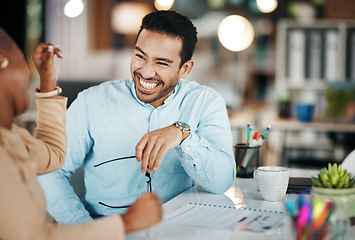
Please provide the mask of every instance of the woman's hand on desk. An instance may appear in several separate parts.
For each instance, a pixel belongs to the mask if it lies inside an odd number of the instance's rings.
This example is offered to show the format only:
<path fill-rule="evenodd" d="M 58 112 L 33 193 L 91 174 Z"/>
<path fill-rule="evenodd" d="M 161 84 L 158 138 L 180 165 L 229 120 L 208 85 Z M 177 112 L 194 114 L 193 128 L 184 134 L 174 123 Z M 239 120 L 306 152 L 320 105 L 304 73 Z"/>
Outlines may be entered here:
<path fill-rule="evenodd" d="M 161 221 L 162 217 L 162 202 L 158 196 L 154 193 L 144 193 L 127 211 L 127 212 L 122 215 L 126 233 L 143 229 L 151 226 Z"/>

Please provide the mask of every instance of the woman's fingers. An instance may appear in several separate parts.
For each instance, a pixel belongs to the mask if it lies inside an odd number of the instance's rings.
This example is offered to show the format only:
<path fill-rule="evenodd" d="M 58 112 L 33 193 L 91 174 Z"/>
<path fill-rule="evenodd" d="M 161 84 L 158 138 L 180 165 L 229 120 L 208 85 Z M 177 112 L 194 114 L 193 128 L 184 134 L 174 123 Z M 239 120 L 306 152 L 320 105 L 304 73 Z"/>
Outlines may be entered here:
<path fill-rule="evenodd" d="M 44 62 L 47 58 L 48 57 L 48 53 L 51 53 L 50 56 L 53 56 L 52 52 L 53 53 L 59 58 L 63 58 L 63 54 L 61 50 L 57 47 L 52 44 L 48 43 L 40 43 L 37 47 L 34 53 L 33 53 L 32 57 L 36 64 L 40 64 Z"/>
<path fill-rule="evenodd" d="M 59 48 L 55 47 L 54 48 L 54 52 L 58 58 L 63 58 L 64 56 L 62 52 Z"/>

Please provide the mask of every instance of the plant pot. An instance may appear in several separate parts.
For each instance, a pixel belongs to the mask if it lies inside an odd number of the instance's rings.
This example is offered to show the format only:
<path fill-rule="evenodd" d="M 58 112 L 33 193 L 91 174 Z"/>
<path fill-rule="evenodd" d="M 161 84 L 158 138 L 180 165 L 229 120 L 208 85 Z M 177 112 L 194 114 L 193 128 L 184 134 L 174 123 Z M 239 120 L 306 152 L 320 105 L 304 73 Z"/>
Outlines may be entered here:
<path fill-rule="evenodd" d="M 347 213 L 350 218 L 354 218 L 355 216 L 355 187 L 351 188 L 343 189 L 322 188 L 321 188 L 312 186 L 312 194 L 317 195 L 322 198 L 327 198 L 332 200 L 336 205 L 340 206 L 344 206 L 345 209 Z"/>

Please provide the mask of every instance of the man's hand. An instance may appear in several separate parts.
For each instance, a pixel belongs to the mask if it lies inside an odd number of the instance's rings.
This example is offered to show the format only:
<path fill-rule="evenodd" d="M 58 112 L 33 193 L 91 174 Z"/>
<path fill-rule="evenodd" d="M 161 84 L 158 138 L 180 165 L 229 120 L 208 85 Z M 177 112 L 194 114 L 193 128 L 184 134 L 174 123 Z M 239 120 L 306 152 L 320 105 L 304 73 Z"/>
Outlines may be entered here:
<path fill-rule="evenodd" d="M 125 229 L 126 233 L 143 229 L 151 226 L 161 221 L 162 217 L 162 202 L 156 194 L 152 193 L 144 193 L 127 211 L 127 212 L 122 215 L 123 223 L 124 221 Z"/>
<path fill-rule="evenodd" d="M 172 125 L 167 127 L 150 132 L 144 135 L 142 139 L 141 139 L 136 146 L 136 158 L 138 162 L 142 162 L 141 167 L 141 172 L 145 173 L 146 171 L 149 164 L 148 172 L 151 173 L 159 168 L 160 165 L 167 152 L 176 147 L 182 142 L 183 138 L 181 130 L 175 126 Z"/>
<path fill-rule="evenodd" d="M 54 63 L 53 60 L 55 54 L 58 58 L 62 58 L 63 56 L 60 50 L 52 45 L 50 44 L 42 43 L 40 44 L 39 44 L 32 56 L 32 59 L 37 70 L 40 76 L 40 88 L 41 92 L 47 92 L 52 91 L 55 89 L 56 85 L 57 75 L 57 71 Z"/>

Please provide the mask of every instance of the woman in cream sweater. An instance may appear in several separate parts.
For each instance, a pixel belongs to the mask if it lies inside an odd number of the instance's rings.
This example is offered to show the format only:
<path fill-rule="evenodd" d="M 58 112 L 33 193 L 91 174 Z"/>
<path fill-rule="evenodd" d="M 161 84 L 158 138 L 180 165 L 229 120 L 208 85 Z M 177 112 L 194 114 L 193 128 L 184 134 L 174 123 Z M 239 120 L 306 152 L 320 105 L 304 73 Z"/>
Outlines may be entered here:
<path fill-rule="evenodd" d="M 13 40 L 0 27 L 0 190 L 1 194 L 0 201 L 0 239 L 34 239 L 38 240 L 65 239 L 124 239 L 125 233 L 146 228 L 160 221 L 162 212 L 160 199 L 154 194 L 143 194 L 122 216 L 116 215 L 101 218 L 85 224 L 69 225 L 57 224 L 46 211 L 46 204 L 44 194 L 37 180 L 37 175 L 44 174 L 59 169 L 64 163 L 66 152 L 66 132 L 65 128 L 66 98 L 57 95 L 60 91 L 56 86 L 57 71 L 53 62 L 54 55 L 62 59 L 61 51 L 52 45 L 42 43 L 36 49 L 32 57 L 34 63 L 39 73 L 40 79 L 40 87 L 37 91 L 37 124 L 34 137 L 26 130 L 13 124 L 14 117 L 26 111 L 29 104 L 29 79 L 30 71 L 22 53 Z"/>

